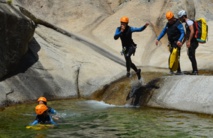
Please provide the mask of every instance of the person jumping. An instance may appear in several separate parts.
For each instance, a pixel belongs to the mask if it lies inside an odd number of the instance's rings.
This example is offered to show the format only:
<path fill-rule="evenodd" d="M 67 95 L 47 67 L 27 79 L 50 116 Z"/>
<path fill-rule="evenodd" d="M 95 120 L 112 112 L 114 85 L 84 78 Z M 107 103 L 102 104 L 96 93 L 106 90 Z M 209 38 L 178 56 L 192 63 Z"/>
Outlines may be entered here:
<path fill-rule="evenodd" d="M 133 62 L 132 63 L 131 56 L 134 55 L 136 48 L 137 45 L 133 42 L 132 35 L 133 32 L 140 32 L 144 30 L 149 24 L 150 23 L 147 23 L 143 26 L 138 28 L 136 27 L 132 27 L 128 25 L 129 21 L 129 18 L 125 16 L 122 16 L 120 20 L 120 27 L 117 27 L 117 28 L 114 35 L 114 39 L 117 40 L 119 38 L 120 38 L 122 45 L 122 49 L 123 47 L 122 53 L 124 56 L 126 63 L 127 74 L 125 75 L 128 77 L 130 77 L 130 68 L 132 68 L 136 73 L 139 81 L 141 78 L 141 69 L 137 69 L 137 68 Z"/>

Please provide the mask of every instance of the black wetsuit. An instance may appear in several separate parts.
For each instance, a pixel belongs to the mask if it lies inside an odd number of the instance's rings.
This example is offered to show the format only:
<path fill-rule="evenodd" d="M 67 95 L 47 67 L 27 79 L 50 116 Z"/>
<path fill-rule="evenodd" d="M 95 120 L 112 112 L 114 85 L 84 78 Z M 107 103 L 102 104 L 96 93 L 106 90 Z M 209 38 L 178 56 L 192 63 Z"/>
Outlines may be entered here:
<path fill-rule="evenodd" d="M 178 20 L 175 20 L 177 21 L 173 24 L 171 24 L 167 23 L 168 28 L 167 33 L 169 41 L 171 45 L 170 49 L 170 53 L 172 53 L 173 49 L 174 48 L 178 48 L 178 58 L 180 58 L 181 49 L 178 45 L 177 47 L 177 42 L 181 35 L 181 33 L 178 29 L 178 25 L 182 23 Z M 181 72 L 180 63 L 178 59 L 178 67 L 177 72 Z"/>
<path fill-rule="evenodd" d="M 119 27 L 117 28 L 115 33 L 114 38 L 116 40 L 120 37 L 122 45 L 124 57 L 125 57 L 126 63 L 127 72 L 129 72 L 131 67 L 136 73 L 138 71 L 137 67 L 135 65 L 131 60 L 131 55 L 135 55 L 134 54 L 136 50 L 136 44 L 133 42 L 132 35 L 133 32 L 139 32 L 143 31 L 146 27 L 147 26 L 143 26 L 139 28 L 133 27 L 131 27 L 127 25 L 126 30 L 125 28 L 124 32 L 121 32 L 121 27 Z"/>
<path fill-rule="evenodd" d="M 38 119 L 38 123 L 43 124 L 50 124 L 51 120 L 50 116 L 49 115 L 45 116 L 41 115 L 37 115 L 36 118 L 37 121 Z"/>
<path fill-rule="evenodd" d="M 188 49 L 187 53 L 192 65 L 192 69 L 193 69 L 192 73 L 196 73 L 194 72 L 198 73 L 197 64 L 196 58 L 195 55 L 196 50 L 199 44 L 195 37 L 193 37 L 191 41 L 191 44 L 189 48 Z M 187 26 L 187 22 L 185 25 L 186 31 L 186 40 L 188 40 L 190 35 L 190 30 L 188 24 Z M 194 31 L 195 29 L 194 23 L 193 22 Z"/>
<path fill-rule="evenodd" d="M 183 26 L 179 20 L 177 18 L 173 24 L 167 23 L 166 25 L 158 37 L 157 40 L 160 40 L 167 32 L 168 39 L 171 46 L 170 49 L 170 53 L 172 53 L 173 49 L 174 48 L 178 48 L 178 54 L 180 59 L 180 54 L 181 48 L 177 46 L 177 41 L 182 41 L 182 40 L 184 36 L 184 30 Z M 178 67 L 177 72 L 181 72 L 180 63 L 178 59 Z"/>
<path fill-rule="evenodd" d="M 35 120 L 33 120 L 35 121 L 31 123 L 31 125 L 42 124 L 52 124 L 56 125 L 56 124 L 53 120 L 51 116 L 47 113 L 45 113 L 41 115 L 37 115 Z"/>

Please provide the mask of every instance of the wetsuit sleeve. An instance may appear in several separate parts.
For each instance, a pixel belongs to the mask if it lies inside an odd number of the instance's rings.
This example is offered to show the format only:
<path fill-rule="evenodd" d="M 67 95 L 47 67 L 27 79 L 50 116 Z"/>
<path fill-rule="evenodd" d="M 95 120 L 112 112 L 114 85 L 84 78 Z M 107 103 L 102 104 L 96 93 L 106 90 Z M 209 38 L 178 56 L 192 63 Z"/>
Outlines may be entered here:
<path fill-rule="evenodd" d="M 136 27 L 131 27 L 131 32 L 139 32 L 143 31 L 146 27 L 145 25 L 143 26 L 138 28 Z"/>
<path fill-rule="evenodd" d="M 50 123 L 54 125 L 57 125 L 53 120 L 51 116 L 49 116 L 50 118 Z"/>
<path fill-rule="evenodd" d="M 56 110 L 55 111 L 52 107 L 50 110 L 51 115 L 52 114 L 56 114 L 57 113 Z"/>
<path fill-rule="evenodd" d="M 54 108 L 48 107 L 49 108 L 48 112 L 52 114 L 56 114 L 57 113 L 56 110 L 52 109 Z"/>
<path fill-rule="evenodd" d="M 34 120 L 30 125 L 32 126 L 38 124 L 38 120 Z"/>
<path fill-rule="evenodd" d="M 166 33 L 167 29 L 167 24 L 163 29 L 160 34 L 157 38 L 158 42 Z"/>
<path fill-rule="evenodd" d="M 120 31 L 119 27 L 118 27 L 115 32 L 114 37 L 115 40 L 117 40 L 120 36 L 121 35 L 121 31 Z"/>
<path fill-rule="evenodd" d="M 178 41 L 182 41 L 184 37 L 185 34 L 184 29 L 182 24 L 179 24 L 177 27 L 181 34 L 179 39 L 178 40 Z"/>

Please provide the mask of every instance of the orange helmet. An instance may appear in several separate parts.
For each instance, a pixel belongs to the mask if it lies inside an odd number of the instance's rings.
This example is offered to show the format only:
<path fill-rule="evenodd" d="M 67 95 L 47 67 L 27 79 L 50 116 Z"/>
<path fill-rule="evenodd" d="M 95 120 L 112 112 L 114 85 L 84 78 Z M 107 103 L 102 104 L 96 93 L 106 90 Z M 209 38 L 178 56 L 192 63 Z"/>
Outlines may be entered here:
<path fill-rule="evenodd" d="M 36 106 L 35 109 L 36 114 L 39 115 L 43 114 L 48 108 L 47 106 L 43 104 L 40 104 Z"/>
<path fill-rule="evenodd" d="M 39 102 L 40 101 L 47 102 L 47 99 L 44 97 L 40 97 L 40 99 L 39 97 L 37 101 Z"/>
<path fill-rule="evenodd" d="M 121 16 L 120 22 L 127 23 L 129 22 L 129 18 L 127 16 L 123 16 L 122 18 Z"/>
<path fill-rule="evenodd" d="M 174 16 L 173 12 L 169 11 L 166 13 L 166 18 L 169 20 L 173 18 Z"/>

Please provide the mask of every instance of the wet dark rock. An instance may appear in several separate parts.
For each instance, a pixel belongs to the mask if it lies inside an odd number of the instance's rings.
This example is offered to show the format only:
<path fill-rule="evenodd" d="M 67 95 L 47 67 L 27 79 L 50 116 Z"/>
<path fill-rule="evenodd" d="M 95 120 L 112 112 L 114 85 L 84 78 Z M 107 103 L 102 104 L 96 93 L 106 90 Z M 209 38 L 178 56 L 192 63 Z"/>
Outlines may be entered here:
<path fill-rule="evenodd" d="M 152 89 L 158 89 L 159 87 L 157 83 L 158 83 L 160 79 L 158 78 L 156 79 L 155 79 L 151 81 L 145 85 L 141 84 L 142 83 L 133 84 L 131 89 L 129 93 L 126 98 L 127 101 L 130 100 L 130 104 L 135 106 L 140 105 L 138 106 L 142 106 L 146 105 L 146 104 L 149 100 L 150 99 L 152 94 L 151 93 Z"/>
<path fill-rule="evenodd" d="M 31 39 L 33 36 L 35 29 L 35 25 L 31 20 L 27 18 L 17 9 L 12 5 L 4 4 L 5 3 L 0 3 L 0 49 L 1 47 L 0 54 L 0 78 L 2 79 L 3 77 L 11 72 L 15 71 L 21 60 L 28 50 L 28 43 Z"/>

